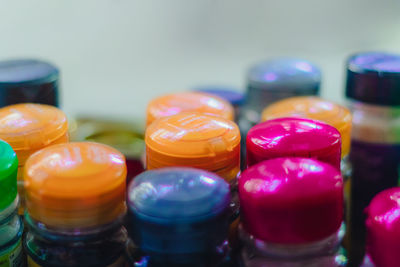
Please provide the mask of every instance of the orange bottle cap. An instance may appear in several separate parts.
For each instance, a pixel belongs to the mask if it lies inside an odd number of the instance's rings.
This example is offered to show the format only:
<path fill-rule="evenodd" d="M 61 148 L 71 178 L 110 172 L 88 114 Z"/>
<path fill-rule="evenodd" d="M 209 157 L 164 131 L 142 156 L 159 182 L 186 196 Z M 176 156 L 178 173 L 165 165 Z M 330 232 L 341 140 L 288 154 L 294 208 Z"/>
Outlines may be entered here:
<path fill-rule="evenodd" d="M 170 166 L 182 166 L 195 167 L 218 173 L 222 169 L 231 167 L 236 168 L 240 163 L 240 134 L 239 129 L 234 122 L 220 117 L 193 112 L 187 112 L 178 114 L 157 120 L 148 127 L 145 136 L 147 169 L 155 169 Z"/>
<path fill-rule="evenodd" d="M 352 117 L 351 113 L 347 108 L 329 101 L 324 100 L 318 97 L 306 96 L 304 97 L 295 97 L 282 100 L 275 103 L 264 109 L 262 113 L 262 121 L 268 120 L 281 117 L 300 117 L 322 121 L 336 128 L 340 132 L 342 140 L 342 158 L 350 153 Z"/>
<path fill-rule="evenodd" d="M 27 160 L 24 171 L 24 175 L 27 211 L 32 218 L 47 225 L 65 229 L 91 227 L 107 224 L 124 215 L 126 209 L 125 202 L 126 168 L 124 156 L 116 150 L 106 145 L 89 142 L 78 142 L 57 145 L 45 148 L 35 153 Z"/>
<path fill-rule="evenodd" d="M 0 109 L 0 138 L 10 144 L 13 149 L 16 153 L 19 160 L 19 165 L 22 166 L 25 162 L 29 155 L 38 150 L 49 145 L 68 142 L 68 125 L 66 115 L 60 110 L 52 106 L 40 104 L 17 104 L 1 108 Z"/>
<path fill-rule="evenodd" d="M 162 96 L 152 100 L 147 107 L 147 117 L 146 126 L 150 125 L 156 119 L 177 114 L 183 112 L 197 112 L 219 116 L 229 120 L 234 120 L 234 110 L 231 104 L 225 100 L 216 96 L 204 93 L 196 92 L 181 92 Z"/>

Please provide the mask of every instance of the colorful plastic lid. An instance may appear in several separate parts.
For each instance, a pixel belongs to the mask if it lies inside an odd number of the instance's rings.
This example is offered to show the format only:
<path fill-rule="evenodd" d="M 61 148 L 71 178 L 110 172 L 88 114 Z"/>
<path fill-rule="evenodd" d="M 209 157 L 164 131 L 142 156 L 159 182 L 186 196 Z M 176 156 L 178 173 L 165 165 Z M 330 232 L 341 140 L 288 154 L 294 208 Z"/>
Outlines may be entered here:
<path fill-rule="evenodd" d="M 232 121 L 219 117 L 191 112 L 189 113 L 182 113 L 157 120 L 147 128 L 145 135 L 147 169 L 153 169 L 172 166 L 185 166 L 194 167 L 211 171 L 216 171 L 232 165 L 239 165 L 240 157 L 240 134 L 238 126 Z"/>
<path fill-rule="evenodd" d="M 37 150 L 52 144 L 68 142 L 68 124 L 66 116 L 62 111 L 52 106 L 39 104 L 17 104 L 9 106 L 0 109 L 0 138 L 10 144 L 18 156 L 20 165 L 24 163 L 27 157 L 32 153 Z"/>
<path fill-rule="evenodd" d="M 261 162 L 245 170 L 238 181 L 238 185 L 242 223 L 245 230 L 257 239 L 268 242 L 282 244 L 302 244 L 322 240 L 336 233 L 342 224 L 343 214 L 343 180 L 339 170 L 328 164 L 313 159 L 299 158 L 278 158 Z"/>
<path fill-rule="evenodd" d="M 166 254 L 170 253 L 183 254 L 197 253 L 201 251 L 212 250 L 226 240 L 228 235 L 230 208 L 230 189 L 228 183 L 215 174 L 202 170 L 191 168 L 174 167 L 147 171 L 137 176 L 129 185 L 127 199 L 129 210 L 128 216 L 130 220 L 127 226 L 135 243 L 144 251 L 151 251 Z"/>
<path fill-rule="evenodd" d="M 322 122 L 301 118 L 291 118 L 279 118 L 261 123 L 251 128 L 247 135 L 246 145 L 247 153 L 247 165 L 250 166 L 255 164 L 264 160 L 282 157 L 297 157 L 314 158 L 332 165 L 340 169 L 341 153 L 341 140 L 340 133 L 333 127 Z"/>
<path fill-rule="evenodd" d="M 78 142 L 51 146 L 38 151 L 27 160 L 24 171 L 27 211 L 33 219 L 48 226 L 67 229 L 92 227 L 111 223 L 125 213 L 126 166 L 124 156 L 116 150 L 106 145 L 89 142 Z"/>
<path fill-rule="evenodd" d="M 129 186 L 127 199 L 129 207 L 134 212 L 145 216 L 148 220 L 158 222 L 161 220 L 165 223 L 176 223 L 181 220 L 188 221 L 204 220 L 204 216 L 215 216 L 228 208 L 230 201 L 230 194 L 229 185 L 221 178 L 215 174 L 202 170 L 192 168 L 178 167 L 173 168 L 163 168 L 155 170 L 149 170 L 139 175 L 133 180 Z"/>
<path fill-rule="evenodd" d="M 198 92 L 181 92 L 162 96 L 154 99 L 147 105 L 147 120 L 146 122 L 147 126 L 157 119 L 177 114 L 183 112 L 197 112 L 219 116 L 229 120 L 234 120 L 234 110 L 231 104 L 225 100 L 216 96 Z"/>
<path fill-rule="evenodd" d="M 17 195 L 17 178 L 18 160 L 16 154 L 13 150 L 10 145 L 0 139 L 0 211 L 8 207 L 15 199 Z"/>
<path fill-rule="evenodd" d="M 367 252 L 373 262 L 376 266 L 384 266 L 393 267 L 398 266 L 400 258 L 400 242 L 399 244 L 400 236 L 400 187 L 396 187 L 381 192 L 374 197 L 366 210 L 367 216 L 366 222 L 367 234 Z"/>
<path fill-rule="evenodd" d="M 348 155 L 350 151 L 352 117 L 351 113 L 347 108 L 329 101 L 324 100 L 318 97 L 308 96 L 304 96 L 302 97 L 295 97 L 282 100 L 271 105 L 265 109 L 262 114 L 262 121 L 283 117 L 300 117 L 322 121 L 336 128 L 340 132 L 342 139 L 342 157 Z"/>
<path fill-rule="evenodd" d="M 0 107 L 21 103 L 35 103 L 46 104 L 55 106 L 59 106 L 59 72 L 58 68 L 48 62 L 34 59 L 13 59 L 13 60 L 0 61 Z"/>
<path fill-rule="evenodd" d="M 350 56 L 347 63 L 346 96 L 351 99 L 375 105 L 390 106 L 400 106 L 400 54 L 380 52 L 362 52 Z"/>
<path fill-rule="evenodd" d="M 224 99 L 230 103 L 235 106 L 239 106 L 243 104 L 245 99 L 244 93 L 243 93 L 238 90 L 234 88 L 222 86 L 202 86 L 194 88 L 196 91 L 205 93 L 215 95 L 223 99 Z"/>

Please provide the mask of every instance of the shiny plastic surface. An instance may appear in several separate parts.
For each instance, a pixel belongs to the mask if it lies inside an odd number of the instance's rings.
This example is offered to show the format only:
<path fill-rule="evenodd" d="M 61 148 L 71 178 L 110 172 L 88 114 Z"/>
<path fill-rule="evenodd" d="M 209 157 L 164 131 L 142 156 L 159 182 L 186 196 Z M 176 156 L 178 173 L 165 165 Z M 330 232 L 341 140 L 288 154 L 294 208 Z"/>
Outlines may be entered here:
<path fill-rule="evenodd" d="M 342 140 L 342 157 L 348 155 L 350 151 L 351 130 L 352 116 L 350 110 L 342 106 L 318 97 L 308 96 L 304 96 L 302 97 L 295 97 L 279 101 L 271 105 L 265 109 L 262 114 L 262 121 L 264 121 L 282 117 L 301 117 L 324 122 L 336 128 L 340 132 Z"/>
<path fill-rule="evenodd" d="M 225 100 L 217 96 L 209 94 L 197 92 L 181 92 L 162 96 L 154 99 L 147 105 L 147 114 L 146 125 L 148 126 L 157 119 L 173 115 L 184 112 L 196 112 L 218 116 L 230 120 L 234 120 L 234 110 L 231 104 Z"/>
<path fill-rule="evenodd" d="M 191 112 L 193 113 L 182 113 L 157 120 L 146 129 L 145 137 L 146 149 L 146 163 L 147 169 L 154 169 L 173 166 L 182 166 L 193 167 L 215 172 L 225 179 L 230 181 L 236 177 L 240 169 L 240 133 L 238 127 L 234 122 L 218 117 Z"/>
<path fill-rule="evenodd" d="M 343 215 L 343 181 L 340 171 L 328 164 L 316 160 L 303 158 L 279 158 L 261 162 L 244 171 L 240 177 L 238 186 L 242 221 L 245 230 L 256 238 L 264 241 L 285 244 L 294 244 L 305 243 L 324 239 L 335 233 L 342 223 Z"/>
<path fill-rule="evenodd" d="M 46 146 L 59 143 L 63 143 L 68 141 L 68 125 L 66 115 L 60 110 L 52 106 L 37 104 L 17 104 L 9 106 L 0 109 L 0 138 L 10 144 L 13 149 L 17 154 L 19 160 L 19 164 L 23 165 L 30 154 Z"/>
<path fill-rule="evenodd" d="M 373 263 L 377 266 L 394 267 L 399 265 L 400 259 L 400 242 L 399 244 L 400 236 L 400 187 L 396 187 L 381 192 L 373 198 L 366 210 L 367 216 L 366 224 L 367 232 L 367 252 Z"/>
<path fill-rule="evenodd" d="M 129 184 L 127 200 L 129 209 L 127 226 L 131 236 L 135 243 L 141 250 L 151 254 L 164 255 L 167 259 L 175 254 L 183 255 L 188 254 L 210 253 L 214 254 L 217 247 L 226 242 L 231 215 L 230 202 L 231 201 L 229 184 L 215 174 L 202 170 L 190 168 L 165 168 L 143 172 Z"/>
<path fill-rule="evenodd" d="M 15 199 L 17 195 L 17 178 L 18 160 L 16 154 L 13 150 L 10 145 L 0 139 L 0 213 L 4 209 L 8 207 Z"/>
<path fill-rule="evenodd" d="M 96 226 L 109 223 L 124 214 L 125 208 L 126 169 L 124 156 L 116 150 L 105 145 L 88 142 L 71 143 L 52 146 L 41 150 L 30 157 L 26 163 L 24 175 L 26 195 L 26 201 L 27 211 L 33 219 L 49 226 L 68 229 L 80 227 L 80 228 Z"/>
<path fill-rule="evenodd" d="M 251 166 L 264 160 L 281 157 L 297 157 L 314 158 L 330 164 L 340 170 L 341 148 L 341 140 L 340 133 L 333 127 L 322 122 L 301 118 L 280 118 L 261 123 L 251 128 L 247 135 L 246 145 L 247 151 L 247 166 Z"/>

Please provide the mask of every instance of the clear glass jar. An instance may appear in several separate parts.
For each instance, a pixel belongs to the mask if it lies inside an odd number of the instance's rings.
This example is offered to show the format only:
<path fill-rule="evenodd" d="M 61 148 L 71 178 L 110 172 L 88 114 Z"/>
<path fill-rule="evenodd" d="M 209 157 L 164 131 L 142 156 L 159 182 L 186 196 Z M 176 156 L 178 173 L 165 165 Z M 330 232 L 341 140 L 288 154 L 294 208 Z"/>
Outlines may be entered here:
<path fill-rule="evenodd" d="M 244 248 L 242 249 L 241 256 L 242 265 L 248 267 L 262 267 L 264 266 L 273 267 L 331 267 L 346 266 L 347 261 L 345 256 L 340 251 L 340 244 L 344 234 L 344 226 L 342 226 L 338 232 L 323 240 L 306 244 L 293 245 L 273 244 L 258 240 L 248 233 L 241 227 L 239 227 L 240 238 L 244 243 Z"/>
<path fill-rule="evenodd" d="M 24 243 L 24 248 L 27 254 L 28 260 L 28 266 L 96 266 L 119 267 L 125 266 L 125 246 L 127 239 L 127 233 L 124 227 L 122 227 L 120 221 L 112 224 L 101 227 L 97 227 L 94 229 L 75 229 L 68 231 L 60 229 L 48 228 L 42 223 L 35 221 L 26 214 L 25 219 L 29 228 Z"/>
<path fill-rule="evenodd" d="M 17 266 L 24 266 L 24 262 L 25 262 L 23 254 L 21 241 L 24 227 L 21 217 L 17 213 L 18 204 L 19 200 L 17 196 L 12 204 L 4 210 L 0 212 L 0 266 L 8 266 L 12 267 Z"/>

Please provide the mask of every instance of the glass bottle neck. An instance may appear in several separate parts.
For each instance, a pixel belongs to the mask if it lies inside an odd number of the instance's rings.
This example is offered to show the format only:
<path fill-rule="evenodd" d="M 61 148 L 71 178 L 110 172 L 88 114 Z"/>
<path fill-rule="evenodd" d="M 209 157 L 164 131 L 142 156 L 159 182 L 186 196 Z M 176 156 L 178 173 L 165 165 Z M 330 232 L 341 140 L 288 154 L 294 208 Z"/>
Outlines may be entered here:
<path fill-rule="evenodd" d="M 19 199 L 18 195 L 17 195 L 13 202 L 6 208 L 4 210 L 0 211 L 0 225 L 7 223 L 12 217 L 16 214 L 19 202 Z"/>
<path fill-rule="evenodd" d="M 343 223 L 338 231 L 332 235 L 322 240 L 310 243 L 302 244 L 283 244 L 271 243 L 260 240 L 249 234 L 244 230 L 242 226 L 239 226 L 239 235 L 244 244 L 247 248 L 252 250 L 256 254 L 265 257 L 277 258 L 286 259 L 293 259 L 302 258 L 317 257 L 325 255 L 330 255 L 334 254 L 338 251 L 345 232 L 345 227 Z"/>

